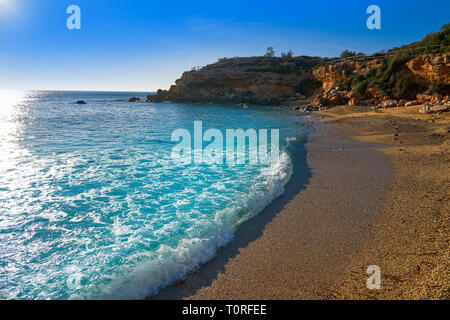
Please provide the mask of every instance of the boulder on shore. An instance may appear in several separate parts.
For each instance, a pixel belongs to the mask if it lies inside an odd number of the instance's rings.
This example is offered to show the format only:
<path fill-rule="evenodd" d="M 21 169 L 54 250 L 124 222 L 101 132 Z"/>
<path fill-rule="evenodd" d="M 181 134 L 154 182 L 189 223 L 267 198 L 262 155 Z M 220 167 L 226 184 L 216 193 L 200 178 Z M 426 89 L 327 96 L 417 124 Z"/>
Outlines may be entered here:
<path fill-rule="evenodd" d="M 398 101 L 396 100 L 388 100 L 383 102 L 382 102 L 380 106 L 380 107 L 385 108 L 393 108 L 398 106 Z"/>
<path fill-rule="evenodd" d="M 437 113 L 441 112 L 445 112 L 450 110 L 450 106 L 444 105 L 437 105 L 431 106 L 427 104 L 425 104 L 419 111 L 420 113 L 425 114 Z"/>
<path fill-rule="evenodd" d="M 348 103 L 351 106 L 355 106 L 359 104 L 360 102 L 360 100 L 356 97 L 354 97 L 350 99 Z"/>
<path fill-rule="evenodd" d="M 128 101 L 129 102 L 136 102 L 142 100 L 138 97 L 131 97 L 133 98 L 129 98 Z"/>
<path fill-rule="evenodd" d="M 334 89 L 332 89 L 316 97 L 315 104 L 319 105 L 320 106 L 330 106 L 346 104 L 348 102 L 348 98 L 345 97 L 345 93 Z"/>
<path fill-rule="evenodd" d="M 405 103 L 405 107 L 414 106 L 418 104 L 418 101 L 416 100 L 412 100 L 414 101 L 410 101 Z"/>

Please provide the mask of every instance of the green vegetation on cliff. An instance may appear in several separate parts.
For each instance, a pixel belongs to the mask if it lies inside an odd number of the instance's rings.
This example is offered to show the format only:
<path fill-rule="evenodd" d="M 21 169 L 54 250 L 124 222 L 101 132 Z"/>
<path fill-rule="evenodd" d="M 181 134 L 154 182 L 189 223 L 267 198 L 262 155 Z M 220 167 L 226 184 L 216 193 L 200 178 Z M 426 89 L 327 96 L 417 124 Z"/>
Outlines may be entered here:
<path fill-rule="evenodd" d="M 405 51 L 396 54 L 380 58 L 381 62 L 377 68 L 371 69 L 368 73 L 354 75 L 347 79 L 343 79 L 339 80 L 335 83 L 335 87 L 339 87 L 345 90 L 351 90 L 363 94 L 369 87 L 378 87 L 384 95 L 388 95 L 392 97 L 397 97 L 414 98 L 418 92 L 439 93 L 447 93 L 450 89 L 450 85 L 445 83 L 438 83 L 426 84 L 409 70 L 406 64 L 412 57 L 408 52 L 410 49 L 412 53 L 422 52 L 448 52 L 450 49 L 450 24 L 445 24 L 438 32 L 429 34 L 422 40 L 398 48 L 394 48 L 389 52 L 398 51 Z M 351 52 L 347 51 L 342 54 L 346 56 L 352 56 Z M 426 51 L 424 47 L 428 48 Z"/>
<path fill-rule="evenodd" d="M 448 24 L 443 25 L 441 29 L 437 32 L 429 34 L 421 40 L 410 44 L 402 46 L 395 48 L 389 51 L 402 50 L 409 50 L 411 49 L 420 51 L 424 50 L 424 53 L 431 52 L 448 52 L 450 49 L 450 23 L 446 23 Z M 422 47 L 427 47 L 427 50 L 426 50 Z"/>
<path fill-rule="evenodd" d="M 335 84 L 336 87 L 340 87 L 344 90 L 355 91 L 363 95 L 369 87 L 378 87 L 384 95 L 388 95 L 394 97 L 404 97 L 413 98 L 419 92 L 425 91 L 428 88 L 406 67 L 405 62 L 409 61 L 409 56 L 398 54 L 396 55 L 382 60 L 379 66 L 370 70 L 367 74 L 360 74 L 352 76 L 348 79 L 342 80 L 338 80 Z"/>
<path fill-rule="evenodd" d="M 301 74 L 311 71 L 316 65 L 328 62 L 328 58 L 301 56 L 294 57 L 287 54 L 283 57 L 267 56 L 244 57 L 224 58 L 219 59 L 216 63 L 203 67 L 202 70 L 225 69 L 236 69 L 238 68 L 245 72 L 268 72 L 286 74 L 292 73 Z"/>

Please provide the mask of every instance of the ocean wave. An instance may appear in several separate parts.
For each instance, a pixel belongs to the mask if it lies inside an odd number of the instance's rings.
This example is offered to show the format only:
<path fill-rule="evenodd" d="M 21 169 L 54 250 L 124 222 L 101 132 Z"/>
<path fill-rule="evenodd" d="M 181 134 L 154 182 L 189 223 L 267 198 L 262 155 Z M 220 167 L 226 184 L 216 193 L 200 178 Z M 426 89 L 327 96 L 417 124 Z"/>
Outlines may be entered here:
<path fill-rule="evenodd" d="M 98 292 L 90 294 L 86 297 L 74 295 L 70 299 L 85 298 L 93 299 L 97 298 L 106 299 L 142 299 L 158 293 L 160 289 L 171 284 L 177 280 L 181 279 L 215 257 L 219 249 L 229 244 L 234 238 L 236 227 L 240 224 L 256 216 L 273 201 L 284 193 L 285 186 L 292 176 L 293 170 L 291 157 L 283 150 L 278 161 L 269 167 L 261 169 L 261 181 L 253 186 L 246 196 L 236 199 L 227 207 L 217 212 L 213 221 L 209 220 L 202 220 L 187 231 L 186 237 L 178 241 L 176 246 L 163 245 L 154 252 L 148 252 L 148 256 L 130 270 L 122 270 L 123 276 L 115 279 L 105 286 Z"/>

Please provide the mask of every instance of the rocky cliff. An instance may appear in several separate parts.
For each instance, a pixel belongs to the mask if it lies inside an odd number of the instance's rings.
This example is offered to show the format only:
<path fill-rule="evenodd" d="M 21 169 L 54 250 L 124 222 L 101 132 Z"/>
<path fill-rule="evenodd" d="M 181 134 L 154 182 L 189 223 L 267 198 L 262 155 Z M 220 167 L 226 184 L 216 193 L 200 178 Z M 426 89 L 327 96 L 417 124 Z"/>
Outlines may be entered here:
<path fill-rule="evenodd" d="M 396 54 L 392 51 L 379 53 L 379 58 L 375 59 L 356 54 L 349 60 L 340 62 L 326 58 L 301 56 L 297 57 L 288 56 L 280 57 L 269 56 L 240 58 L 224 58 L 211 65 L 184 73 L 169 90 L 158 90 L 157 94 L 148 96 L 147 101 L 152 102 L 172 101 L 177 102 L 250 102 L 266 104 L 276 104 L 283 103 L 298 106 L 307 95 L 316 94 L 315 105 L 322 106 L 347 103 L 378 105 L 382 103 L 394 106 L 403 101 L 416 99 L 418 94 L 445 96 L 450 94 L 450 24 L 446 24 L 438 32 L 430 34 L 420 41 L 396 48 L 404 51 Z M 430 50 L 438 53 L 430 54 L 418 54 Z M 392 100 L 398 101 L 395 105 Z"/>
<path fill-rule="evenodd" d="M 315 105 L 325 106 L 350 103 L 355 104 L 377 105 L 394 99 L 398 101 L 415 99 L 418 94 L 437 94 L 446 95 L 450 94 L 450 64 L 449 53 L 438 53 L 413 56 L 402 54 L 364 61 L 346 61 L 334 63 L 326 59 L 310 57 L 302 57 L 287 59 L 268 57 L 240 58 L 229 59 L 204 67 L 200 70 L 185 72 L 169 90 L 159 90 L 156 95 L 149 96 L 147 101 L 154 102 L 170 101 L 179 102 L 250 102 L 266 104 L 276 104 L 283 103 L 294 104 L 316 91 Z"/>
<path fill-rule="evenodd" d="M 418 56 L 408 62 L 407 66 L 415 75 L 420 77 L 426 81 L 430 83 L 450 83 L 450 61 L 448 53 L 443 53 L 434 55 L 430 54 Z"/>
<path fill-rule="evenodd" d="M 321 66 L 312 72 L 314 77 L 323 83 L 324 92 L 318 95 L 315 100 L 315 104 L 319 106 L 325 106 L 341 104 L 357 104 L 387 107 L 402 105 L 415 100 L 420 96 L 429 96 L 436 95 L 438 101 L 446 95 L 450 94 L 450 64 L 449 53 L 419 55 L 414 57 L 406 54 L 399 54 L 366 62 L 358 61 L 343 62 Z"/>
<path fill-rule="evenodd" d="M 355 75 L 363 74 L 367 74 L 370 70 L 379 66 L 381 60 L 372 60 L 367 62 L 363 61 L 346 61 L 339 63 L 334 63 L 323 66 L 321 66 L 313 71 L 312 73 L 315 78 L 322 83 L 324 91 L 330 90 L 338 80 L 345 80 L 350 78 Z"/>
<path fill-rule="evenodd" d="M 156 102 L 167 101 L 196 102 L 250 102 L 266 104 L 276 104 L 300 98 L 312 93 L 316 89 L 321 86 L 320 82 L 312 76 L 311 69 L 319 63 L 325 63 L 327 59 L 312 57 L 294 57 L 288 58 L 266 57 L 252 57 L 248 58 L 241 58 L 223 59 L 217 63 L 206 66 L 196 71 L 185 72 L 169 90 L 158 90 L 157 94 L 148 97 L 148 101 Z"/>

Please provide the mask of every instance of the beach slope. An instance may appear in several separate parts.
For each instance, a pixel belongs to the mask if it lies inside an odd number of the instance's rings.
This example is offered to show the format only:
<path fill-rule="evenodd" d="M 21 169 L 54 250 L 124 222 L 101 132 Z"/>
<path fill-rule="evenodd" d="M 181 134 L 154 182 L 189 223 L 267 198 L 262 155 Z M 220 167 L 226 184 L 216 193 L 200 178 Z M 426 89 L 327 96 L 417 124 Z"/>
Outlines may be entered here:
<path fill-rule="evenodd" d="M 330 290 L 344 279 L 354 260 L 359 257 L 365 240 L 371 232 L 372 225 L 379 220 L 379 213 L 385 202 L 386 192 L 392 180 L 392 171 L 385 155 L 375 150 L 379 145 L 349 139 L 347 134 L 339 133 L 330 125 L 316 121 L 313 134 L 309 136 L 305 150 L 297 150 L 298 154 L 304 152 L 307 157 L 294 157 L 294 175 L 284 194 L 257 216 L 238 227 L 236 237 L 232 243 L 218 252 L 218 256 L 197 271 L 175 285 L 162 290 L 156 299 L 330 299 Z M 360 284 L 366 284 L 367 275 L 360 275 Z"/>

